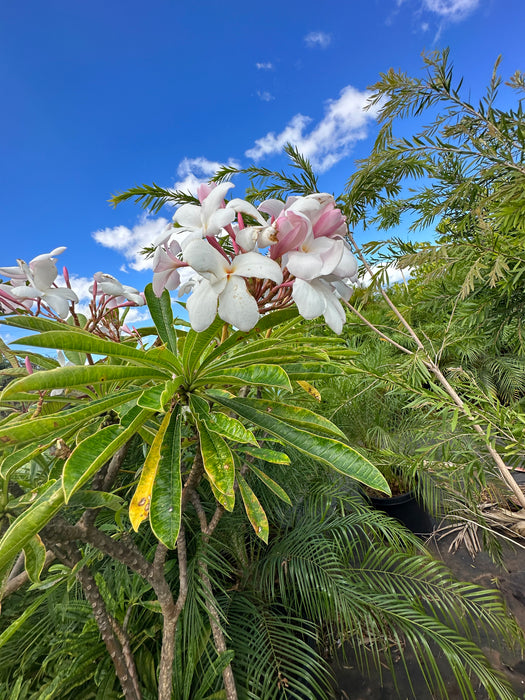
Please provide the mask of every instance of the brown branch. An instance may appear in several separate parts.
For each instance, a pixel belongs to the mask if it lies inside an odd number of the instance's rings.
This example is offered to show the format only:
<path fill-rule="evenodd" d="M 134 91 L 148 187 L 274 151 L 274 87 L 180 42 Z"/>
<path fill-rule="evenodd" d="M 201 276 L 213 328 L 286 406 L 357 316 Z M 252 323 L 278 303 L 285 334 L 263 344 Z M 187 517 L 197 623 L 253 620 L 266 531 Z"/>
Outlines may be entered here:
<path fill-rule="evenodd" d="M 205 560 L 201 559 L 199 563 L 199 576 L 207 593 L 205 600 L 205 604 L 210 622 L 215 648 L 219 655 L 227 651 L 227 647 L 224 635 L 221 627 L 219 613 L 209 575 L 209 571 Z M 195 490 L 191 495 L 191 500 L 198 517 L 203 538 L 204 546 L 208 541 L 224 512 L 224 508 L 219 505 L 216 509 L 209 524 L 208 524 L 205 512 L 199 497 Z M 237 700 L 237 692 L 232 667 L 229 663 L 223 671 L 223 679 L 227 700 Z"/>

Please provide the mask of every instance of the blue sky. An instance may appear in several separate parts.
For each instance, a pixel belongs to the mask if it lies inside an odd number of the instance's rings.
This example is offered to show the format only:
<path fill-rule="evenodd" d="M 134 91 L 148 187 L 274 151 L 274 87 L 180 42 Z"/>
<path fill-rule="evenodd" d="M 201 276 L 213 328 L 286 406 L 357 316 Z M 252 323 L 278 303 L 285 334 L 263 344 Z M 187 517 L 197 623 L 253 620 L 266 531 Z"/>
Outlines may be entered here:
<path fill-rule="evenodd" d="M 168 187 L 187 187 L 211 175 L 218 163 L 234 162 L 244 166 L 253 161 L 268 167 L 282 167 L 281 144 L 290 139 L 314 162 L 321 174 L 321 188 L 338 194 L 353 171 L 355 159 L 367 155 L 377 128 L 372 115 L 363 113 L 367 87 L 392 66 L 417 76 L 422 69 L 421 52 L 450 46 L 453 63 L 476 99 L 489 77 L 496 56 L 503 54 L 501 70 L 505 76 L 525 67 L 524 43 L 525 3 L 519 0 L 327 0 L 322 4 L 308 0 L 268 0 L 260 5 L 238 2 L 159 0 L 154 3 L 92 0 L 88 3 L 30 0 L 4 4 L 0 26 L 1 145 L 0 150 L 2 246 L 0 266 L 11 265 L 62 245 L 67 247 L 60 260 L 78 280 L 78 290 L 86 289 L 90 275 L 99 270 L 116 275 L 123 283 L 143 288 L 152 275 L 136 251 L 153 240 L 171 216 L 149 217 L 131 203 L 112 209 L 107 201 L 112 194 L 138 183 L 155 183 Z M 243 196 L 239 185 L 232 196 Z"/>

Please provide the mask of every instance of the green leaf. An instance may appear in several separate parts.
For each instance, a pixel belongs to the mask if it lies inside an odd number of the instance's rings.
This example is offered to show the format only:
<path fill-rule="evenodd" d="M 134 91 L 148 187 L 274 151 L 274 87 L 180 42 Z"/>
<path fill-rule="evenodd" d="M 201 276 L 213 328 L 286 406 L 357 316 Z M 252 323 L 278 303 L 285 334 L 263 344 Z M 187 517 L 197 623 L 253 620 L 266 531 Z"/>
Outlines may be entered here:
<path fill-rule="evenodd" d="M 318 435 L 304 429 L 300 429 L 283 415 L 283 419 L 277 418 L 273 411 L 267 411 L 268 403 L 261 400 L 216 398 L 216 400 L 261 428 L 302 452 L 330 466 L 340 472 L 374 489 L 390 494 L 389 486 L 381 472 L 360 454 L 345 444 L 330 438 Z M 288 405 L 288 412 L 290 416 L 299 409 Z"/>
<path fill-rule="evenodd" d="M 40 580 L 40 576 L 44 566 L 46 554 L 46 549 L 40 537 L 36 533 L 24 546 L 25 569 L 29 578 L 32 583 L 38 583 Z"/>
<path fill-rule="evenodd" d="M 237 479 L 239 489 L 248 517 L 257 536 L 267 544 L 268 543 L 269 527 L 266 514 L 259 501 L 248 484 L 239 472 Z"/>
<path fill-rule="evenodd" d="M 7 455 L 0 463 L 0 478 L 8 479 L 12 473 L 22 466 L 28 463 L 33 459 L 46 450 L 55 442 L 56 437 L 51 440 L 47 440 L 44 444 L 39 445 L 35 447 L 33 444 L 29 445 L 22 449 L 17 450 Z M 59 431 L 58 437 L 62 436 L 63 431 Z"/>
<path fill-rule="evenodd" d="M 41 530 L 61 508 L 64 503 L 64 497 L 61 480 L 51 483 L 29 507 L 26 511 L 16 518 L 5 533 L 0 541 L 0 572 L 11 562 L 12 558 L 22 550 L 33 536 Z"/>
<path fill-rule="evenodd" d="M 199 332 L 190 329 L 186 336 L 182 350 L 182 361 L 185 373 L 188 378 L 191 378 L 194 370 L 201 360 L 201 357 L 206 350 L 211 350 L 211 344 L 214 339 L 220 337 L 220 333 L 224 323 L 218 316 L 213 323 L 206 330 Z"/>
<path fill-rule="evenodd" d="M 37 335 L 27 336 L 12 342 L 24 345 L 70 350 L 111 357 L 126 359 L 142 366 L 151 366 L 155 369 L 159 369 L 159 363 L 171 370 L 172 364 L 161 361 L 158 356 L 154 358 L 148 355 L 148 351 L 140 350 L 125 344 L 99 338 L 91 334 L 71 329 L 48 332 L 43 332 Z"/>
<path fill-rule="evenodd" d="M 147 408 L 156 412 L 163 412 L 168 401 L 170 401 L 177 390 L 183 382 L 183 377 L 177 377 L 177 378 L 155 386 L 145 390 L 136 403 L 143 408 Z"/>
<path fill-rule="evenodd" d="M 308 409 L 270 400 L 260 399 L 239 399 L 244 403 L 273 416 L 278 419 L 283 420 L 300 428 L 316 434 L 324 434 L 330 437 L 341 438 L 345 439 L 344 433 L 329 420 Z M 220 397 L 216 400 L 221 403 Z"/>
<path fill-rule="evenodd" d="M 140 390 L 116 393 L 109 397 L 92 401 L 75 408 L 48 417 L 32 419 L 30 417 L 22 422 L 12 423 L 0 428 L 0 444 L 7 447 L 18 443 L 22 444 L 30 441 L 37 441 L 55 434 L 58 430 L 70 428 L 86 421 L 106 411 L 112 410 L 125 403 L 134 399 L 140 395 Z"/>
<path fill-rule="evenodd" d="M 253 364 L 247 367 L 231 367 L 225 368 L 220 372 L 207 372 L 199 376 L 198 381 L 192 383 L 193 387 L 204 384 L 212 384 L 215 386 L 223 384 L 253 385 L 261 387 L 271 387 L 283 389 L 292 392 L 292 387 L 290 381 L 285 371 L 277 365 L 273 364 Z"/>
<path fill-rule="evenodd" d="M 46 594 L 37 597 L 35 601 L 28 606 L 24 610 L 0 635 L 0 648 L 2 648 L 9 640 L 25 623 L 27 619 L 31 617 L 38 608 L 38 607 L 44 603 L 46 599 Z"/>
<path fill-rule="evenodd" d="M 162 443 L 156 477 L 153 485 L 149 515 L 151 527 L 157 538 L 169 549 L 175 548 L 181 524 L 181 504 L 182 490 L 181 467 L 181 433 L 182 415 L 181 410 L 178 405 L 172 414 Z"/>
<path fill-rule="evenodd" d="M 325 362 L 301 362 L 284 364 L 283 367 L 290 379 L 297 381 L 301 380 L 310 381 L 314 379 L 325 379 L 329 376 L 345 376 L 346 372 L 341 363 Z"/>
<path fill-rule="evenodd" d="M 234 488 L 235 470 L 233 456 L 226 442 L 215 432 L 208 430 L 207 426 L 202 422 L 198 420 L 197 425 L 200 438 L 200 446 L 203 460 L 204 468 L 210 480 L 218 491 L 230 497 L 234 492 Z"/>
<path fill-rule="evenodd" d="M 293 505 L 288 495 L 280 485 L 273 480 L 262 471 L 253 465 L 254 464 L 248 463 L 249 468 L 272 492 L 289 505 Z"/>
<path fill-rule="evenodd" d="M 78 444 L 65 463 L 63 471 L 63 485 L 66 501 L 102 467 L 115 453 L 120 448 L 134 435 L 151 414 L 150 410 L 141 410 L 136 406 L 126 417 L 129 422 L 127 426 L 117 425 L 108 426 L 91 435 Z"/>
<path fill-rule="evenodd" d="M 290 459 L 288 455 L 282 452 L 275 451 L 267 448 L 252 448 L 244 445 L 238 450 L 264 461 L 276 464 L 290 464 Z"/>
<path fill-rule="evenodd" d="M 164 416 L 160 425 L 156 433 L 149 451 L 146 457 L 139 482 L 130 504 L 129 509 L 129 516 L 133 529 L 137 532 L 141 523 L 148 518 L 151 504 L 152 491 L 158 468 L 161 457 L 161 452 L 164 436 L 173 415 L 168 412 Z"/>
<path fill-rule="evenodd" d="M 45 371 L 36 372 L 14 381 L 7 385 L 1 394 L 2 399 L 18 391 L 46 391 L 63 388 L 80 387 L 111 382 L 156 379 L 164 379 L 167 374 L 149 367 L 144 368 L 132 366 L 97 364 L 98 365 L 67 366 Z"/>
<path fill-rule="evenodd" d="M 246 428 L 241 422 L 236 419 L 219 412 L 210 413 L 205 422 L 209 429 L 235 442 L 252 444 L 258 447 L 258 443 L 252 431 Z"/>
<path fill-rule="evenodd" d="M 144 291 L 149 311 L 154 322 L 160 338 L 175 355 L 177 354 L 177 337 L 174 325 L 170 294 L 167 290 L 163 290 L 162 294 L 159 298 L 155 294 L 151 283 L 146 286 Z"/>
<path fill-rule="evenodd" d="M 69 505 L 74 506 L 82 506 L 83 508 L 92 509 L 100 508 L 104 507 L 114 511 L 120 510 L 124 504 L 124 500 L 116 494 L 107 492 L 90 490 L 84 490 L 73 494 L 69 501 Z"/>

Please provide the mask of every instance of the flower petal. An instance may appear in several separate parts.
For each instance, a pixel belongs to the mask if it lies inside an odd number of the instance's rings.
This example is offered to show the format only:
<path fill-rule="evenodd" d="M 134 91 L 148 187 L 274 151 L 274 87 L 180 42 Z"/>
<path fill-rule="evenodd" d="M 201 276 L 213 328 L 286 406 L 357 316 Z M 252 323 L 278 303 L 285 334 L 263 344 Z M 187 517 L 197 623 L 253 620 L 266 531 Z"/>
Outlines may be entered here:
<path fill-rule="evenodd" d="M 229 264 L 225 257 L 209 243 L 202 239 L 190 241 L 184 248 L 184 253 L 183 258 L 192 268 L 211 281 L 218 280 L 226 276 L 229 269 Z"/>
<path fill-rule="evenodd" d="M 193 229 L 202 227 L 201 207 L 197 205 L 187 203 L 189 204 L 184 204 L 178 208 L 173 217 L 174 222 L 185 228 Z"/>
<path fill-rule="evenodd" d="M 258 210 L 250 203 L 246 201 L 239 198 L 236 198 L 231 200 L 227 203 L 226 208 L 233 208 L 235 212 L 240 213 L 246 214 L 255 219 L 262 225 L 266 225 L 267 223 Z"/>
<path fill-rule="evenodd" d="M 247 290 L 246 284 L 243 278 L 232 274 L 224 290 L 219 297 L 219 305 L 218 309 L 219 315 L 223 320 L 242 331 L 249 331 L 256 325 L 259 319 L 259 313 L 257 304 L 254 298 Z"/>
<path fill-rule="evenodd" d="M 234 184 L 230 182 L 225 182 L 216 186 L 203 201 L 201 206 L 202 212 L 202 218 L 203 222 L 207 222 L 212 213 L 220 208 L 229 189 L 233 188 Z"/>
<path fill-rule="evenodd" d="M 292 296 L 297 306 L 299 313 L 303 318 L 311 320 L 323 314 L 326 308 L 326 300 L 315 283 L 310 283 L 301 279 L 296 279 L 293 285 Z"/>
<path fill-rule="evenodd" d="M 261 279 L 270 279 L 278 284 L 282 284 L 283 278 L 282 271 L 278 263 L 266 256 L 256 252 L 248 252 L 235 257 L 231 265 L 231 269 L 234 274 L 243 277 L 255 277 Z"/>
<path fill-rule="evenodd" d="M 193 293 L 188 299 L 186 306 L 192 328 L 197 332 L 202 331 L 209 327 L 215 318 L 217 311 L 217 303 L 218 299 L 217 295 L 208 281 L 202 278 L 194 287 Z"/>

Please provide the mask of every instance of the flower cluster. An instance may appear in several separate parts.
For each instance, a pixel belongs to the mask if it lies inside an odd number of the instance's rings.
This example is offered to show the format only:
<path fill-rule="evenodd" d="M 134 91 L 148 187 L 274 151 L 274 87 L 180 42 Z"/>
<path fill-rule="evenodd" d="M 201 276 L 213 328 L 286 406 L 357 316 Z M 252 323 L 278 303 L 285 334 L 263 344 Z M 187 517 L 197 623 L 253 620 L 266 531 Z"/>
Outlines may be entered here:
<path fill-rule="evenodd" d="M 171 229 L 159 240 L 154 259 L 153 289 L 159 297 L 164 289 L 179 289 L 179 295 L 191 290 L 187 305 L 191 325 L 196 331 L 204 330 L 212 323 L 217 313 L 225 321 L 246 332 L 254 327 L 262 313 L 295 304 L 303 318 L 312 319 L 322 315 L 329 327 L 337 333 L 341 332 L 346 317 L 339 298 L 348 300 L 357 277 L 357 263 L 345 240 L 346 228 L 345 218 L 329 194 L 318 194 L 289 198 L 286 203 L 271 199 L 264 202 L 257 208 L 243 199 L 224 200 L 233 183 L 225 183 L 215 186 L 206 184 L 199 189 L 199 204 L 183 204 L 174 215 L 175 229 Z M 182 268 L 189 268 L 190 276 L 183 285 L 180 272 Z"/>
<path fill-rule="evenodd" d="M 341 332 L 345 318 L 340 299 L 348 300 L 357 277 L 357 263 L 345 240 L 347 230 L 345 218 L 329 194 L 318 194 L 289 198 L 286 203 L 273 199 L 264 201 L 258 208 L 243 199 L 224 200 L 233 183 L 223 183 L 218 185 L 201 185 L 198 193 L 200 204 L 183 204 L 175 213 L 174 222 L 157 242 L 153 260 L 153 290 L 158 297 L 165 290 L 179 290 L 179 296 L 190 292 L 187 308 L 191 325 L 197 332 L 208 328 L 217 315 L 226 322 L 243 331 L 252 330 L 263 313 L 295 304 L 303 318 L 313 319 L 322 315 L 329 327 L 337 333 Z M 21 259 L 15 267 L 0 268 L 0 276 L 9 278 L 9 282 L 0 284 L 0 309 L 8 313 L 29 311 L 36 302 L 36 314 L 43 312 L 54 318 L 66 319 L 80 300 L 70 286 L 68 271 L 64 268 L 65 287 L 58 287 L 56 260 L 65 248 L 59 247 L 26 263 Z M 91 296 L 89 329 L 102 325 L 108 335 L 118 338 L 121 321 L 112 312 L 118 308 L 145 304 L 143 294 L 106 273 L 96 272 L 90 290 Z"/>

